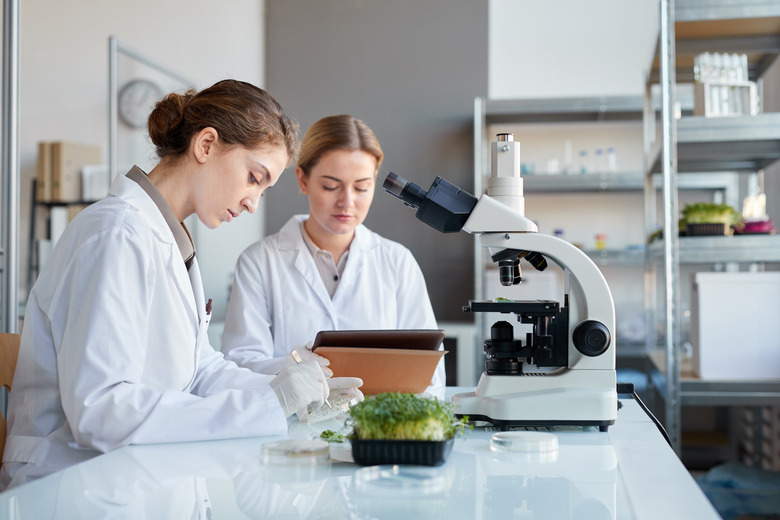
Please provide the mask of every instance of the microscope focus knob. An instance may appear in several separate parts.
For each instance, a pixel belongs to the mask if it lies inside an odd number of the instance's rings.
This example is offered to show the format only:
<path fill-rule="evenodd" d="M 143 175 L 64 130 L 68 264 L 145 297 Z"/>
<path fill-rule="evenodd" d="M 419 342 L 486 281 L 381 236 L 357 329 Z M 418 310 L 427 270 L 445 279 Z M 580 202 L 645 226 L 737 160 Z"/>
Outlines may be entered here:
<path fill-rule="evenodd" d="M 609 330 L 603 323 L 592 320 L 586 320 L 577 325 L 573 334 L 573 342 L 578 351 L 587 356 L 594 357 L 601 355 L 608 349 L 611 341 L 611 336 Z"/>

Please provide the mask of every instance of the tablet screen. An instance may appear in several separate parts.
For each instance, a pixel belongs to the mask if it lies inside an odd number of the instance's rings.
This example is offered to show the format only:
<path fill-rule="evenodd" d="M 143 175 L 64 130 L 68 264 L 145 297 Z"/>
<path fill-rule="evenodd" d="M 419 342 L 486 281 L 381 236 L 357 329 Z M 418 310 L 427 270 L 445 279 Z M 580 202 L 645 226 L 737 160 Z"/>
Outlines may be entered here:
<path fill-rule="evenodd" d="M 438 350 L 444 339 L 445 331 L 441 329 L 402 329 L 400 330 L 330 330 L 318 332 L 312 347 L 313 350 L 324 346 L 343 347 L 394 348 L 424 350 Z"/>

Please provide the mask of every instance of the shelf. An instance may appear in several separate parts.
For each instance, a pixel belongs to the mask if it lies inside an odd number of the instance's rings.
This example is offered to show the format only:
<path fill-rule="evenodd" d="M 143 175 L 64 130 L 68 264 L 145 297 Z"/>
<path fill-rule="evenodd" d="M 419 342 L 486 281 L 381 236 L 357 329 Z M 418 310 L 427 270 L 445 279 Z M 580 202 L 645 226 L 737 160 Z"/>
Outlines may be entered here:
<path fill-rule="evenodd" d="M 713 236 L 679 237 L 679 258 L 681 264 L 692 264 L 699 263 L 706 264 L 736 262 L 780 262 L 780 235 L 737 235 L 733 236 Z M 663 258 L 663 243 L 655 242 L 650 246 L 651 258 L 658 260 Z"/>
<path fill-rule="evenodd" d="M 754 172 L 764 168 L 780 159 L 780 113 L 765 113 L 752 116 L 726 117 L 713 117 L 693 116 L 677 119 L 678 172 L 742 171 Z M 652 151 L 652 173 L 660 173 L 661 167 L 660 146 L 657 139 Z"/>
<path fill-rule="evenodd" d="M 678 82 L 693 82 L 693 64 L 695 56 L 705 52 L 732 53 L 746 54 L 748 58 L 748 75 L 750 80 L 755 80 L 763 75 L 780 52 L 780 4 L 775 0 L 752 0 L 745 2 L 737 2 L 733 0 L 676 0 L 675 5 L 675 31 L 676 77 Z M 656 59 L 649 80 L 654 83 L 658 82 L 658 63 Z"/>
<path fill-rule="evenodd" d="M 626 191 L 641 191 L 644 187 L 644 181 L 641 172 L 625 172 L 623 173 L 601 173 L 579 174 L 539 174 L 523 175 L 524 182 L 523 184 L 524 192 L 532 193 L 559 192 L 563 191 L 572 192 Z"/>
<path fill-rule="evenodd" d="M 780 55 L 780 2 L 772 0 L 660 0 L 659 36 L 648 80 L 646 96 L 650 100 L 654 84 L 659 84 L 661 114 L 655 109 L 645 111 L 645 161 L 647 176 L 663 172 L 665 209 L 662 226 L 667 230 L 674 228 L 678 217 L 678 190 L 682 188 L 680 172 L 709 181 L 717 174 L 739 178 L 741 173 L 752 173 L 763 169 L 780 159 L 780 113 L 768 113 L 746 116 L 708 118 L 686 115 L 676 120 L 674 106 L 679 92 L 692 83 L 694 58 L 704 52 L 745 54 L 748 59 L 748 79 L 759 82 Z M 723 381 L 700 380 L 693 375 L 682 356 L 680 319 L 678 312 L 680 289 L 680 264 L 708 264 L 738 262 L 780 262 L 780 237 L 769 235 L 748 235 L 729 237 L 679 237 L 667 235 L 668 242 L 651 244 L 646 279 L 645 310 L 648 314 L 648 323 L 655 323 L 656 310 L 663 308 L 664 332 L 662 351 L 649 354 L 652 385 L 658 390 L 664 403 L 665 424 L 675 450 L 679 453 L 681 433 L 681 405 L 710 405 L 715 406 L 775 404 L 780 400 L 780 380 L 760 381 L 745 380 Z M 646 230 L 655 224 L 655 194 L 646 189 Z M 666 290 L 663 302 L 658 297 L 656 276 L 662 277 Z M 648 342 L 652 346 L 657 340 L 655 329 L 650 328 Z M 736 201 L 729 199 L 729 189 L 725 189 L 725 202 L 733 207 Z M 660 157 L 664 147 L 669 152 L 665 158 Z M 663 262 L 663 269 L 654 268 L 657 262 Z M 662 56 L 664 70 L 658 71 Z"/>
<path fill-rule="evenodd" d="M 635 249 L 608 250 L 583 250 L 593 261 L 598 267 L 615 266 L 643 266 L 645 259 L 645 253 L 644 249 L 637 248 Z"/>
<path fill-rule="evenodd" d="M 698 406 L 716 406 L 749 405 L 753 406 L 776 405 L 780 399 L 780 379 L 774 380 L 702 380 L 691 371 L 690 360 L 686 359 L 681 362 L 680 373 L 680 401 L 681 405 Z M 652 371 L 650 378 L 657 391 L 665 398 L 666 394 L 665 381 L 665 351 L 655 351 L 648 356 L 651 361 Z"/>
<path fill-rule="evenodd" d="M 537 99 L 509 100 L 485 100 L 485 124 L 503 123 L 570 122 L 641 120 L 643 115 L 643 98 L 639 96 L 612 96 L 604 97 Z"/>
<path fill-rule="evenodd" d="M 780 17 L 780 4 L 775 0 L 754 0 L 738 2 L 733 0 L 675 0 L 675 19 L 677 23 L 696 22 L 703 23 L 709 21 L 714 21 L 750 19 L 756 18 L 766 20 L 773 17 Z"/>

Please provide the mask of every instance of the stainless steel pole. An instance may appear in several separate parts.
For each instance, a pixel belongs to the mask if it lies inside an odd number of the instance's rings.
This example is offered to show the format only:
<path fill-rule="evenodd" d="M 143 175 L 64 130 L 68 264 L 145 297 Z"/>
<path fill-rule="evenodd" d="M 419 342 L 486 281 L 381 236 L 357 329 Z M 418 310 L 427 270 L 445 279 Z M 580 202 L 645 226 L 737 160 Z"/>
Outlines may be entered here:
<path fill-rule="evenodd" d="M 661 88 L 662 154 L 662 162 L 664 215 L 665 300 L 666 318 L 665 336 L 666 352 L 666 418 L 665 425 L 675 451 L 681 454 L 680 352 L 681 339 L 679 313 L 679 250 L 678 227 L 678 197 L 677 146 L 675 108 L 676 67 L 675 34 L 675 0 L 661 0 L 660 78 Z"/>
<path fill-rule="evenodd" d="M 109 36 L 109 62 L 108 66 L 109 72 L 109 138 L 108 155 L 109 179 L 113 180 L 117 174 L 118 112 L 117 60 L 117 52 L 118 44 L 115 36 Z"/>
<path fill-rule="evenodd" d="M 0 332 L 17 332 L 19 319 L 18 276 L 19 200 L 19 148 L 18 144 L 19 122 L 18 116 L 19 68 L 19 0 L 4 0 L 3 12 L 2 117 L 2 152 L 3 206 L 2 227 L 3 267 L 4 289 L 2 297 L 2 310 L 0 320 Z"/>

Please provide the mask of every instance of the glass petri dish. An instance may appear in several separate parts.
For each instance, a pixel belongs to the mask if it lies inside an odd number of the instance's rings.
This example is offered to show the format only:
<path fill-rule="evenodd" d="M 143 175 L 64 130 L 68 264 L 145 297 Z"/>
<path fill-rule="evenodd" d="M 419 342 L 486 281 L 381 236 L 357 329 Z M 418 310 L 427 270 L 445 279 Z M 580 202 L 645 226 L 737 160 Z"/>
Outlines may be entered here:
<path fill-rule="evenodd" d="M 274 481 L 298 481 L 305 482 L 327 478 L 330 472 L 331 461 L 328 442 L 321 440 L 290 439 L 263 444 L 261 461 L 268 475 L 272 475 Z"/>
<path fill-rule="evenodd" d="M 354 473 L 353 482 L 356 490 L 364 494 L 387 496 L 409 496 L 432 495 L 446 491 L 451 483 L 446 468 L 439 467 L 404 465 L 380 465 L 361 468 Z"/>
<path fill-rule="evenodd" d="M 492 451 L 509 451 L 533 453 L 548 452 L 558 451 L 558 440 L 557 436 L 551 433 L 539 432 L 500 432 L 492 435 L 491 440 L 490 447 Z"/>
<path fill-rule="evenodd" d="M 331 391 L 328 400 L 332 407 L 324 405 L 315 410 L 309 409 L 305 422 L 314 423 L 321 422 L 335 418 L 341 415 L 347 414 L 351 406 L 359 402 L 359 395 L 355 389 L 345 389 L 341 390 L 335 390 Z"/>

